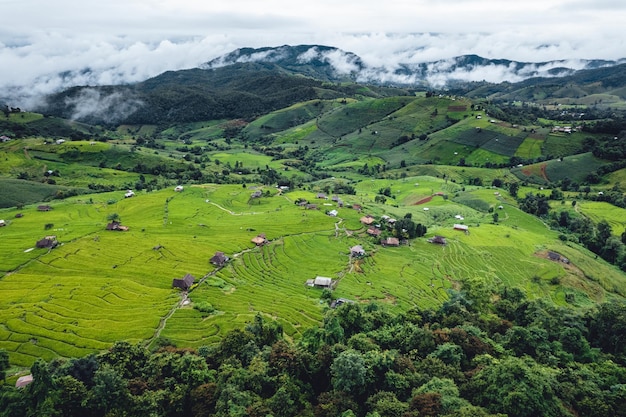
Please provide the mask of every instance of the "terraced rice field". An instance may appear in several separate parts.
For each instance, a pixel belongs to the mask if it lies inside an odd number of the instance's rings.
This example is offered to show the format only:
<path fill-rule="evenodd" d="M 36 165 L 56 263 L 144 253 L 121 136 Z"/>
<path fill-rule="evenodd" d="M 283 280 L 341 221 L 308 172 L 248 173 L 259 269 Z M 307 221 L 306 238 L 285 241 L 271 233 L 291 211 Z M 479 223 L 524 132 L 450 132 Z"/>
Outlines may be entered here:
<path fill-rule="evenodd" d="M 304 330 L 319 323 L 327 306 L 320 302 L 321 289 L 305 285 L 306 281 L 322 275 L 338 281 L 333 295 L 365 303 L 374 301 L 400 312 L 414 306 L 433 309 L 446 300 L 449 288 L 458 288 L 466 279 L 480 279 L 495 288 L 500 285 L 519 286 L 534 296 L 552 297 L 557 303 L 564 302 L 563 291 L 577 291 L 577 300 L 600 300 L 611 295 L 607 291 L 624 294 L 619 273 L 581 254 L 581 248 L 570 246 L 558 249 L 572 259 L 580 259 L 582 273 L 575 273 L 554 262 L 535 255 L 538 251 L 564 244 L 540 222 L 497 197 L 491 188 L 470 187 L 464 192 L 458 184 L 438 178 L 424 176 L 398 181 L 386 180 L 364 181 L 357 185 L 357 195 L 340 196 L 347 203 L 360 203 L 364 212 L 338 207 L 339 217 L 329 217 L 323 212 L 336 206 L 332 201 L 315 199 L 317 190 L 301 190 L 280 194 L 274 189 L 259 187 L 255 190 L 270 191 L 270 197 L 250 199 L 253 189 L 235 185 L 186 186 L 182 193 L 164 190 L 124 199 L 121 192 L 86 196 L 55 203 L 50 212 L 38 212 L 34 206 L 23 208 L 23 217 L 15 219 L 16 209 L 0 210 L 0 217 L 11 220 L 0 232 L 0 347 L 8 351 L 12 365 L 29 366 L 37 357 L 78 356 L 103 350 L 118 340 L 149 343 L 157 337 L 167 337 L 178 345 L 196 347 L 216 343 L 225 333 L 250 321 L 258 312 L 281 322 L 287 336 L 297 339 Z M 366 233 L 358 218 L 370 212 L 378 219 L 384 214 L 399 218 L 410 212 L 414 220 L 428 226 L 428 235 L 402 247 L 383 247 Z M 492 224 L 491 215 L 437 195 L 428 204 L 429 212 L 408 203 L 437 191 L 458 195 L 461 200 L 481 200 L 488 206 L 502 205 L 499 224 Z M 196 276 L 196 284 L 184 299 L 171 281 L 188 273 Z M 105 231 L 107 216 L 115 212 L 130 229 L 126 232 Z M 61 245 L 51 250 L 34 248 L 35 241 L 48 234 L 55 234 Z M 380 188 L 389 186 L 395 197 L 393 205 L 373 202 Z M 232 260 L 219 270 L 208 262 L 215 251 L 224 251 Z M 359 261 L 349 258 L 349 247 L 361 244 L 369 255 Z M 451 229 L 459 214 L 470 227 L 469 235 Z M 320 210 L 306 210 L 293 203 L 298 197 L 319 204 Z M 249 240 L 260 233 L 265 233 L 270 243 L 258 248 Z M 446 237 L 448 244 L 442 247 L 425 241 L 436 234 Z M 210 303 L 216 311 L 204 314 L 192 307 L 200 303 Z M 561 286 L 549 284 L 554 277 L 561 279 Z"/>

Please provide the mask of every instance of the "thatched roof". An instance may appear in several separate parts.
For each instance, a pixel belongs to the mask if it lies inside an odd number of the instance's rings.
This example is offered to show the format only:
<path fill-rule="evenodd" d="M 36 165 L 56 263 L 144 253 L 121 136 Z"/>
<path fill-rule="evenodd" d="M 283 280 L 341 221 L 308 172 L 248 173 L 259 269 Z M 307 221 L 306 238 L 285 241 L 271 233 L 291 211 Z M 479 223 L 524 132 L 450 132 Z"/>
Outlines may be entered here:
<path fill-rule="evenodd" d="M 222 266 L 230 259 L 222 252 L 217 251 L 215 254 L 210 260 L 210 262 L 214 265 L 218 266 Z"/>
<path fill-rule="evenodd" d="M 56 236 L 47 236 L 42 239 L 36 242 L 36 247 L 39 248 L 50 248 L 50 249 L 55 247 L 58 245 L 58 241 L 56 240 Z"/>
<path fill-rule="evenodd" d="M 22 376 L 17 379 L 15 386 L 17 388 L 22 388 L 28 385 L 33 382 L 33 376 L 34 375 L 30 374 L 28 375 Z"/>
<path fill-rule="evenodd" d="M 393 237 L 389 237 L 385 239 L 383 239 L 381 240 L 381 244 L 384 246 L 399 246 L 400 243 L 398 238 Z"/>
<path fill-rule="evenodd" d="M 182 279 L 173 279 L 172 286 L 175 288 L 179 288 L 184 290 L 188 290 L 193 284 L 195 280 L 194 276 L 190 274 L 186 274 Z"/>
<path fill-rule="evenodd" d="M 432 238 L 428 239 L 428 242 L 438 244 L 444 245 L 446 244 L 446 240 L 443 236 L 439 236 L 437 235 Z"/>

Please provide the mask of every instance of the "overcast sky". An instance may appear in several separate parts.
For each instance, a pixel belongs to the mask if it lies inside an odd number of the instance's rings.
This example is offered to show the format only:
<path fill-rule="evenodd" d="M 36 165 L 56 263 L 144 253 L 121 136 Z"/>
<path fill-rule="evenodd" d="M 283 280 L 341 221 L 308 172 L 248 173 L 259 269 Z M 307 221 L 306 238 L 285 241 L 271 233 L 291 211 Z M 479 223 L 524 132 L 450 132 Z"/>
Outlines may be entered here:
<path fill-rule="evenodd" d="M 409 63 L 424 62 L 466 54 L 533 62 L 561 59 L 617 59 L 626 57 L 626 0 L 528 0 L 520 1 L 492 0 L 318 0 L 314 1 L 254 0 L 53 0 L 0 0 L 0 97 L 49 92 L 75 84 L 107 84 L 137 81 L 171 70 L 194 67 L 237 48 L 305 44 L 319 44 L 337 47 L 357 54 L 369 65 L 392 65 L 397 62 Z M 94 72 L 80 75 L 76 72 L 88 67 Z M 66 78 L 57 75 L 66 71 Z"/>

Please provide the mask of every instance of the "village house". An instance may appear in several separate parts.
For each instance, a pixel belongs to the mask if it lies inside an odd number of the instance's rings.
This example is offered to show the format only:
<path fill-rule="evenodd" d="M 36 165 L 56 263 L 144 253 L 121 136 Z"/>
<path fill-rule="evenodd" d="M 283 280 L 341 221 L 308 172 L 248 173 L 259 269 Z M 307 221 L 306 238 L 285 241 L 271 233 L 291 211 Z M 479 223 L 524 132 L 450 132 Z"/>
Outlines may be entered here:
<path fill-rule="evenodd" d="M 318 208 L 319 207 L 315 204 L 306 204 L 305 207 L 307 210 L 317 210 Z"/>
<path fill-rule="evenodd" d="M 360 245 L 356 245 L 350 248 L 350 253 L 351 257 L 361 257 L 365 255 L 366 253 L 362 246 Z"/>
<path fill-rule="evenodd" d="M 360 222 L 365 225 L 369 225 L 368 226 L 374 223 L 375 221 L 374 217 L 368 214 L 369 215 L 364 216 L 360 218 Z"/>
<path fill-rule="evenodd" d="M 366 232 L 368 234 L 372 236 L 377 237 L 382 233 L 381 230 L 375 227 L 369 227 Z"/>
<path fill-rule="evenodd" d="M 310 279 L 306 281 L 306 285 L 311 287 L 332 289 L 335 283 L 336 282 L 332 280 L 332 278 L 320 276 L 318 276 L 314 279 Z"/>
<path fill-rule="evenodd" d="M 389 237 L 385 239 L 382 239 L 381 241 L 381 245 L 386 246 L 392 246 L 396 247 L 400 245 L 400 242 L 398 238 L 393 237 Z"/>
<path fill-rule="evenodd" d="M 27 374 L 29 375 L 22 376 L 18 378 L 15 384 L 16 389 L 17 388 L 23 388 L 33 382 L 33 375 L 31 374 Z"/>
<path fill-rule="evenodd" d="M 332 301 L 329 307 L 333 309 L 338 307 L 341 305 L 347 303 L 354 303 L 354 301 L 347 299 L 343 298 L 339 298 L 337 299 Z"/>
<path fill-rule="evenodd" d="M 251 239 L 251 242 L 258 246 L 261 246 L 268 243 L 268 241 L 265 234 L 263 233 L 258 234 L 258 235 Z"/>
<path fill-rule="evenodd" d="M 437 235 L 429 239 L 428 238 L 428 242 L 436 244 L 445 245 L 447 244 L 446 239 L 442 236 Z"/>
<path fill-rule="evenodd" d="M 353 204 L 352 207 L 354 210 L 360 211 L 362 210 L 362 206 L 359 204 Z"/>
<path fill-rule="evenodd" d="M 136 194 L 131 190 L 127 190 L 127 191 L 124 195 L 125 198 L 129 198 L 134 196 Z"/>
<path fill-rule="evenodd" d="M 333 210 L 328 211 L 327 214 L 328 216 L 335 217 L 338 215 L 338 211 L 333 209 Z"/>
<path fill-rule="evenodd" d="M 229 259 L 223 252 L 218 251 L 215 254 L 210 260 L 211 264 L 212 264 L 218 267 L 222 267 Z"/>
<path fill-rule="evenodd" d="M 113 221 L 109 223 L 108 223 L 106 227 L 106 230 L 113 231 L 128 231 L 129 229 L 129 227 L 127 226 L 121 225 L 121 223 L 117 221 Z"/>
<path fill-rule="evenodd" d="M 50 235 L 52 236 L 47 236 L 40 240 L 36 242 L 36 247 L 39 248 L 46 248 L 51 249 L 57 246 L 58 244 L 58 240 L 57 242 L 56 236 Z"/>
<path fill-rule="evenodd" d="M 172 287 L 174 288 L 178 288 L 182 290 L 187 291 L 193 284 L 195 280 L 195 277 L 188 273 L 181 279 L 174 278 L 172 283 Z"/>
<path fill-rule="evenodd" d="M 556 262 L 562 262 L 566 264 L 568 264 L 570 263 L 569 259 L 556 252 L 550 251 L 549 250 L 547 254 L 549 259 Z"/>
<path fill-rule="evenodd" d="M 467 225 L 459 224 L 454 224 L 453 229 L 456 230 L 466 232 L 464 233 L 469 234 L 469 228 Z"/>
<path fill-rule="evenodd" d="M 52 207 L 48 205 L 39 205 L 37 208 L 38 211 L 48 211 L 52 210 Z"/>
<path fill-rule="evenodd" d="M 327 195 L 324 193 L 318 193 L 317 196 L 318 199 L 328 199 Z"/>

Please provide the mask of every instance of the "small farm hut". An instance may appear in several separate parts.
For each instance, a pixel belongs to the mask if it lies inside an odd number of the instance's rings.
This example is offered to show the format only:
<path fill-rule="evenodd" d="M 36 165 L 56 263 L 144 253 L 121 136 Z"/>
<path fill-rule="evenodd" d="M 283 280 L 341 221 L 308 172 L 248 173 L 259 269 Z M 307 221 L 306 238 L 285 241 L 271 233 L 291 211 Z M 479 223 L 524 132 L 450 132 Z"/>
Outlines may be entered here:
<path fill-rule="evenodd" d="M 17 388 L 23 388 L 33 382 L 33 375 L 31 374 L 27 374 L 29 375 L 22 376 L 18 378 L 15 384 L 16 389 Z"/>
<path fill-rule="evenodd" d="M 398 238 L 392 237 L 387 237 L 389 238 L 383 239 L 381 241 L 381 245 L 386 246 L 399 246 L 400 243 Z"/>
<path fill-rule="evenodd" d="M 179 192 L 183 191 L 184 187 L 181 185 L 179 185 L 175 187 L 174 190 L 175 192 Z"/>
<path fill-rule="evenodd" d="M 188 273 L 181 279 L 174 278 L 172 283 L 172 287 L 174 288 L 178 288 L 186 291 L 187 290 L 192 286 L 195 280 L 194 276 Z"/>
<path fill-rule="evenodd" d="M 469 227 L 467 225 L 459 224 L 454 224 L 453 229 L 456 230 L 463 231 L 466 233 L 470 232 L 469 231 Z"/>
<path fill-rule="evenodd" d="M 360 218 L 360 222 L 365 225 L 370 225 L 374 223 L 375 221 L 374 217 L 368 214 L 369 215 L 364 216 Z"/>
<path fill-rule="evenodd" d="M 378 236 L 382 233 L 381 230 L 375 227 L 369 227 L 366 233 L 372 236 L 378 237 L 376 236 Z"/>
<path fill-rule="evenodd" d="M 343 304 L 348 303 L 354 303 L 354 301 L 347 299 L 343 298 L 339 298 L 337 299 L 332 301 L 330 305 L 330 308 L 336 308 Z"/>
<path fill-rule="evenodd" d="M 362 246 L 360 245 L 356 245 L 350 248 L 350 253 L 352 257 L 360 257 L 365 255 L 366 253 Z"/>
<path fill-rule="evenodd" d="M 106 230 L 113 231 L 128 231 L 129 229 L 129 227 L 127 226 L 121 225 L 121 223 L 117 221 L 113 221 L 109 223 L 108 223 L 106 227 Z"/>
<path fill-rule="evenodd" d="M 42 239 L 36 242 L 36 247 L 39 248 L 46 248 L 51 249 L 57 246 L 58 245 L 58 241 L 56 240 L 56 236 L 47 236 Z"/>
<path fill-rule="evenodd" d="M 446 239 L 442 236 L 437 235 L 429 239 L 428 238 L 428 242 L 436 244 L 445 245 L 446 245 Z"/>
<path fill-rule="evenodd" d="M 267 243 L 268 243 L 268 241 L 265 234 L 264 233 L 260 233 L 262 234 L 259 234 L 255 237 L 251 239 L 251 242 L 258 246 L 261 246 Z"/>
<path fill-rule="evenodd" d="M 210 260 L 211 263 L 216 266 L 220 267 L 224 265 L 229 259 L 223 252 L 218 251 L 215 254 Z"/>
<path fill-rule="evenodd" d="M 48 211 L 52 210 L 52 207 L 48 205 L 39 205 L 37 208 L 38 211 Z"/>
<path fill-rule="evenodd" d="M 313 279 L 307 280 L 306 284 L 309 286 L 313 287 L 322 288 L 332 288 L 334 282 L 333 282 L 332 278 L 320 276 L 317 276 L 317 277 Z"/>

